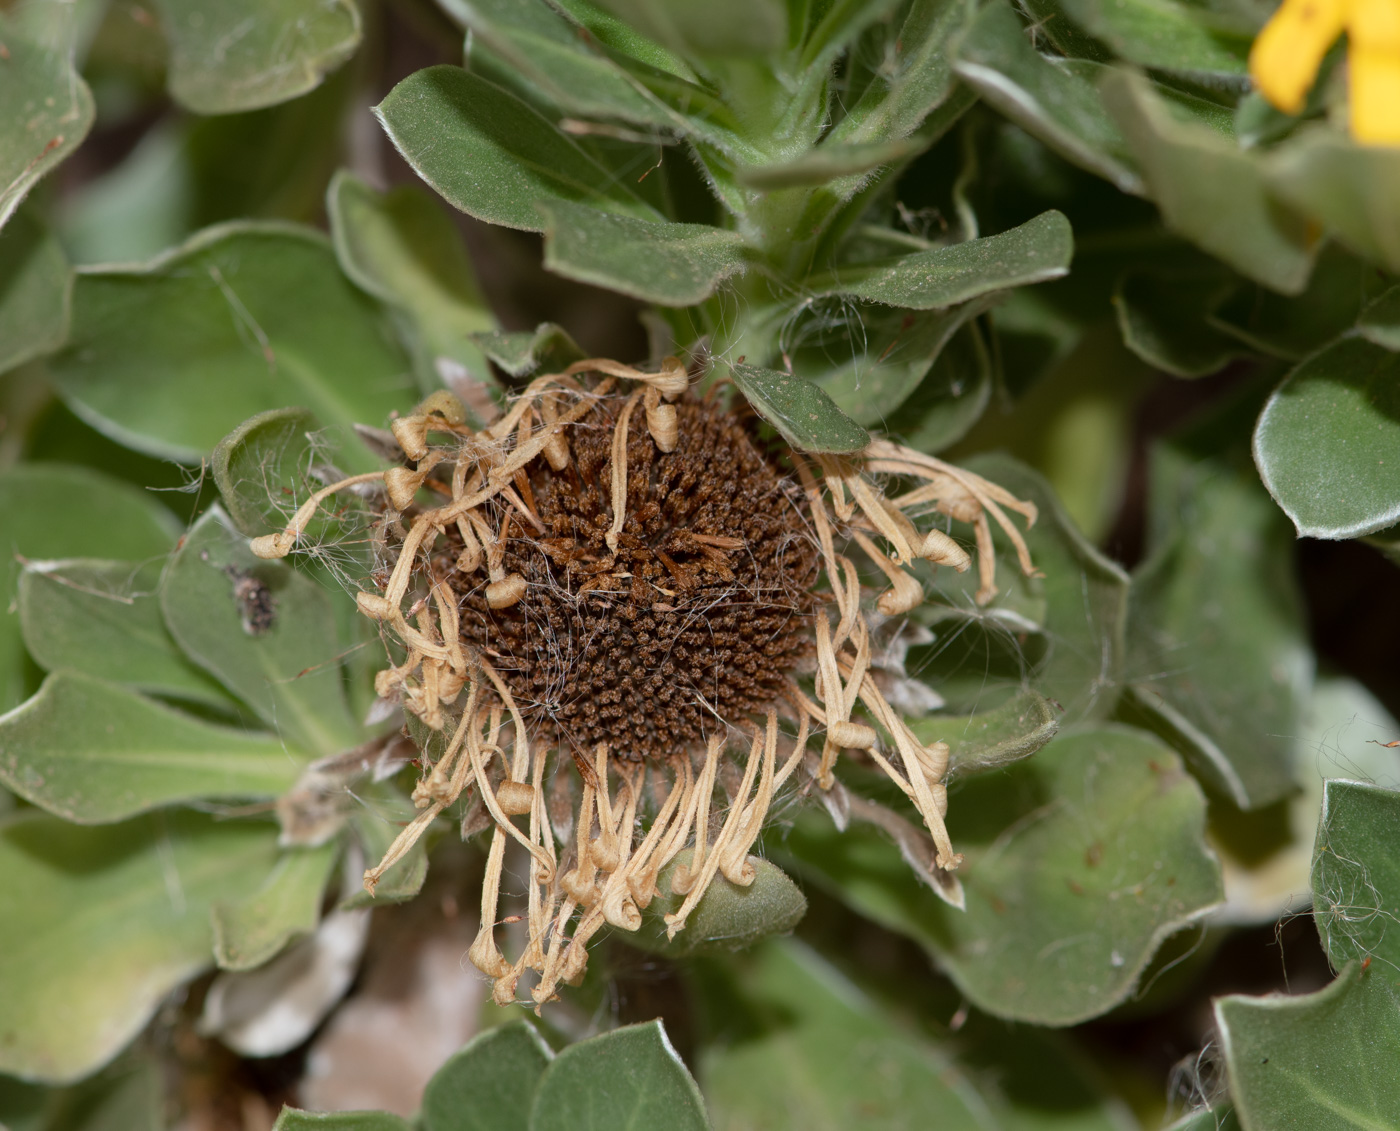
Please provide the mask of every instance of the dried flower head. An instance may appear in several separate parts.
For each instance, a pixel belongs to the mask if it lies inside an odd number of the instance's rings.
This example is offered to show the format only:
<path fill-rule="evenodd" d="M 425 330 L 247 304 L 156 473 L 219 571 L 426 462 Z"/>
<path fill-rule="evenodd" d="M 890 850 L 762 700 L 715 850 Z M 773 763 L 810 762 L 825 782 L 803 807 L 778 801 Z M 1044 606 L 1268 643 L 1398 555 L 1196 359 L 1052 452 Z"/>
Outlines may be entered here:
<path fill-rule="evenodd" d="M 855 457 L 806 456 L 761 442 L 754 418 L 689 392 L 686 370 L 673 358 L 653 374 L 596 358 L 533 381 L 501 419 L 474 431 L 456 398 L 439 392 L 392 425 L 404 466 L 343 481 L 312 496 L 282 533 L 254 540 L 254 552 L 273 558 L 288 553 L 325 497 L 356 484 L 382 482 L 385 500 L 376 533 L 382 556 L 376 591 L 358 593 L 359 609 L 381 623 L 403 649 L 403 660 L 379 673 L 375 688 L 445 740 L 413 792 L 420 812 L 364 880 L 369 891 L 444 809 L 472 790 L 492 831 L 473 963 L 494 979 L 496 1000 L 510 1002 L 526 969 L 540 974 L 530 993 L 541 1004 L 584 974 L 588 942 L 604 924 L 635 931 L 667 865 L 688 847 L 692 858 L 671 871 L 670 887 L 684 902 L 665 919 L 671 936 L 680 931 L 717 874 L 740 886 L 755 878 L 749 853 L 777 793 L 794 773 L 829 791 L 843 749 L 880 768 L 912 800 L 933 839 L 933 867 L 951 872 L 960 862 L 945 832 L 947 745 L 920 743 L 882 692 L 873 669 L 871 620 L 904 615 L 923 600 L 923 587 L 908 569 L 919 559 L 967 571 L 972 557 L 941 529 L 919 529 L 910 516 L 936 512 L 974 527 L 982 604 L 995 595 L 991 521 L 1007 532 L 1028 574 L 1033 564 L 1008 509 L 1034 522 L 1035 508 L 972 473 L 880 439 Z M 513 963 L 500 952 L 495 932 L 504 854 L 511 839 L 531 855 L 526 945 Z M 888 582 L 869 606 L 852 550 Z M 889 482 L 909 487 L 893 499 L 883 492 Z M 809 737 L 821 733 L 821 753 L 808 753 Z"/>

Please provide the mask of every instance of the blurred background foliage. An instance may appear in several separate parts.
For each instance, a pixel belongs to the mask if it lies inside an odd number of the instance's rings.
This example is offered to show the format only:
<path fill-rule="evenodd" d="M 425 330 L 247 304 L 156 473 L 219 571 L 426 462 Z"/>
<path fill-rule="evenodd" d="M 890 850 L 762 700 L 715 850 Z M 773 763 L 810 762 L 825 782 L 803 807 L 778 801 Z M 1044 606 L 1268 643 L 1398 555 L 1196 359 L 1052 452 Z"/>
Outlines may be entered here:
<path fill-rule="evenodd" d="M 1299 115 L 1277 112 L 1251 88 L 1247 52 L 1273 6 L 1261 0 L 362 0 L 17 0 L 0 12 L 0 510 L 7 607 L 0 626 L 0 1123 L 14 1131 L 70 1129 L 665 1127 L 1320 1128 L 1400 1125 L 1394 916 L 1400 911 L 1399 589 L 1400 533 L 1400 149 L 1357 145 L 1345 134 L 1347 64 L 1336 47 Z M 495 1009 L 464 964 L 481 855 L 448 824 L 382 881 L 372 914 L 355 878 L 407 817 L 412 753 L 371 705 L 375 641 L 342 589 L 366 569 L 349 514 L 327 521 L 313 556 L 265 564 L 245 549 L 329 474 L 378 466 L 373 429 L 444 385 L 481 413 L 529 377 L 585 355 L 653 362 L 671 351 L 736 386 L 794 447 L 858 448 L 868 428 L 973 468 L 1041 509 L 1030 547 L 1043 579 L 1022 578 L 998 533 L 1002 594 L 982 610 L 966 577 L 924 576 L 936 597 L 891 644 L 890 670 L 923 686 L 919 738 L 953 746 L 952 837 L 967 858 L 963 911 L 943 902 L 905 861 L 920 854 L 909 812 L 856 763 L 825 798 L 789 797 L 765 837 L 776 908 L 796 880 L 808 909 L 795 931 L 739 953 L 675 954 L 612 938 L 582 987 L 536 1021 Z M 297 837 L 271 819 L 273 801 L 310 789 L 335 800 Z M 277 622 L 252 633 L 236 587 L 249 577 L 276 597 Z M 812 422 L 794 426 L 780 379 L 808 380 Z"/>

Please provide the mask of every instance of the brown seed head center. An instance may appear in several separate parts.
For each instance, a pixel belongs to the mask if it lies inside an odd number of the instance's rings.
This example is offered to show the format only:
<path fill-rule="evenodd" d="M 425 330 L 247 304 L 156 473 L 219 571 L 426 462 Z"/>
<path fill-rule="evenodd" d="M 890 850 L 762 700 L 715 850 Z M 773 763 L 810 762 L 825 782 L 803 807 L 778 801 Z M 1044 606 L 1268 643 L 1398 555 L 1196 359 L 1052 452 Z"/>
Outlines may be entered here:
<path fill-rule="evenodd" d="M 588 751 L 603 741 L 619 759 L 661 758 L 775 701 L 794 665 L 809 652 L 819 558 L 806 526 L 799 492 L 789 490 L 738 417 L 691 398 L 678 404 L 678 443 L 669 454 L 657 449 L 641 412 L 634 413 L 628 426 L 626 511 L 614 554 L 609 547 L 613 433 L 626 397 L 606 396 L 568 432 L 572 458 L 559 473 L 538 457 L 517 480 L 518 496 L 534 516 L 513 515 L 505 531 L 503 570 L 526 580 L 525 595 L 509 608 L 489 608 L 481 572 L 451 578 L 461 595 L 461 637 L 489 656 L 518 703 L 574 750 Z"/>

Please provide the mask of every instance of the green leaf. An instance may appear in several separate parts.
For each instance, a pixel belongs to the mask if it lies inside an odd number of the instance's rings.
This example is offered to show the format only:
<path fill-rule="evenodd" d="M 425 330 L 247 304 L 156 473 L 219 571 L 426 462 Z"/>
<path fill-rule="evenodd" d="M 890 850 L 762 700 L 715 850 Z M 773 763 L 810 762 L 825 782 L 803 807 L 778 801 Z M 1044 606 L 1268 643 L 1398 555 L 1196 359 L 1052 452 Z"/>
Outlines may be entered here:
<path fill-rule="evenodd" d="M 88 824 L 113 822 L 173 802 L 208 797 L 275 797 L 296 780 L 298 766 L 275 737 L 214 726 L 108 682 L 74 672 L 59 671 L 48 677 L 35 697 L 0 718 L 0 780 L 22 797 L 67 820 Z"/>
<path fill-rule="evenodd" d="M 736 182 L 745 187 L 767 192 L 790 188 L 822 186 L 838 178 L 862 175 L 917 154 L 924 146 L 907 140 L 840 145 L 821 144 L 789 162 L 774 165 L 742 166 L 733 171 Z"/>
<path fill-rule="evenodd" d="M 1380 272 L 1332 242 L 1322 247 L 1305 289 L 1296 296 L 1282 296 L 1264 286 L 1250 285 L 1239 288 L 1232 297 L 1209 315 L 1210 325 L 1271 356 L 1297 361 L 1323 347 L 1355 323 L 1363 307 L 1384 286 Z"/>
<path fill-rule="evenodd" d="M 1037 506 L 1040 518 L 1024 536 L 1034 565 L 1042 577 L 1025 577 L 1005 533 L 993 524 L 1000 594 L 986 610 L 976 607 L 977 570 L 958 575 L 946 570 L 937 573 L 932 594 L 940 603 L 925 603 L 916 613 L 939 637 L 922 663 L 922 676 L 959 713 L 976 713 L 1022 689 L 1027 682 L 1065 711 L 1062 724 L 1103 717 L 1114 708 L 1124 662 L 1129 580 L 1123 569 L 1094 549 L 1070 519 L 1042 476 L 1007 456 L 977 456 L 964 466 Z"/>
<path fill-rule="evenodd" d="M 1290 210 L 1271 195 L 1257 156 L 1239 148 L 1234 139 L 1200 122 L 1178 119 L 1143 77 L 1125 72 L 1109 73 L 1100 86 L 1107 107 L 1120 126 L 1167 225 L 1250 278 L 1286 294 L 1299 294 L 1308 280 L 1316 239 L 1304 217 Z"/>
<path fill-rule="evenodd" d="M 61 244 L 29 210 L 16 214 L 0 232 L 0 374 L 61 347 L 67 337 L 71 309 L 72 272 Z"/>
<path fill-rule="evenodd" d="M 367 859 L 376 864 L 383 856 L 404 825 L 418 814 L 411 802 L 385 783 L 381 786 L 359 787 L 358 792 L 367 804 L 350 814 L 350 822 Z M 378 906 L 404 902 L 417 895 L 425 882 L 428 867 L 427 844 L 434 834 L 430 831 L 384 874 L 378 883 L 372 896 L 361 887 L 344 897 L 339 905 L 341 909 Z"/>
<path fill-rule="evenodd" d="M 1393 351 L 1400 351 L 1400 287 L 1391 287 L 1364 308 L 1357 319 L 1357 331 L 1369 341 Z"/>
<path fill-rule="evenodd" d="M 910 728 L 923 744 L 945 741 L 951 749 L 949 769 L 950 777 L 993 770 L 1032 755 L 1052 739 L 1059 729 L 1058 716 L 1052 704 L 1038 692 L 1027 690 L 998 707 L 984 713 L 963 717 L 938 714 L 907 721 Z"/>
<path fill-rule="evenodd" d="M 513 1021 L 477 1035 L 438 1069 L 424 1090 L 421 1120 L 425 1131 L 527 1131 L 532 1096 L 553 1055 L 534 1027 L 524 1021 Z"/>
<path fill-rule="evenodd" d="M 92 127 L 95 110 L 91 92 L 74 67 L 69 51 L 60 45 L 40 43 L 0 13 L 0 41 L 5 47 L 5 58 L 0 69 L 0 225 L 4 225 L 35 183 L 74 151 Z"/>
<path fill-rule="evenodd" d="M 31 559 L 54 559 L 89 553 L 135 559 L 164 556 L 173 544 L 178 531 L 174 516 L 145 492 L 107 476 L 82 468 L 47 463 L 16 466 L 0 471 L 0 544 L 0 573 L 6 594 L 13 594 L 20 569 L 15 553 Z M 18 617 L 0 607 L 0 709 L 8 709 L 26 698 L 24 660 Z"/>
<path fill-rule="evenodd" d="M 359 11 L 351 0 L 154 0 L 171 49 L 169 83 L 174 100 L 196 113 L 209 115 L 256 109 L 293 99 L 318 87 L 327 73 L 340 66 L 357 49 L 361 36 Z"/>
<path fill-rule="evenodd" d="M 858 309 L 858 330 L 845 318 L 839 320 L 837 341 L 820 332 L 809 336 L 801 325 L 794 334 L 804 340 L 802 346 L 789 352 L 795 370 L 811 376 L 844 413 L 863 426 L 884 426 L 891 415 L 917 391 L 924 392 L 925 413 L 932 410 L 931 400 L 954 402 L 966 393 L 972 404 L 943 403 L 944 414 L 971 424 L 990 395 L 989 382 L 980 386 L 974 381 L 966 388 L 922 388 L 945 345 L 966 323 L 986 310 L 991 300 L 985 296 L 952 308 L 915 314 L 879 306 Z M 851 358 L 818 374 L 822 362 L 849 352 Z M 813 307 L 814 320 L 820 321 L 822 313 Z"/>
<path fill-rule="evenodd" d="M 22 1083 L 12 1078 L 0 1078 L 0 1123 L 10 1131 L 165 1131 L 166 1086 L 162 1066 L 154 1056 L 145 1053 L 123 1056 L 100 1072 L 70 1087 L 53 1089 Z"/>
<path fill-rule="evenodd" d="M 1184 754 L 1205 783 L 1241 809 L 1255 809 L 1279 800 L 1294 791 L 1295 734 L 1311 680 L 1313 661 L 1290 554 L 1291 533 L 1247 467 L 1232 467 L 1195 447 L 1159 450 L 1152 464 L 1153 483 L 1159 484 L 1154 520 L 1172 531 L 1135 576 L 1131 599 L 1130 672 L 1133 699 Z"/>
<path fill-rule="evenodd" d="M 1140 194 L 1144 188 L 1120 130 L 1105 110 L 1096 85 L 1105 68 L 1085 60 L 1057 59 L 1039 54 L 1027 38 L 1024 27 L 1009 5 L 1001 2 L 984 5 L 955 48 L 954 68 L 958 75 L 994 107 L 1071 162 L 1108 179 L 1123 191 Z"/>
<path fill-rule="evenodd" d="M 442 385 L 437 359 L 450 358 L 478 380 L 490 381 L 489 367 L 471 335 L 494 330 L 496 319 L 482 296 L 464 246 L 452 220 L 427 193 L 413 185 L 398 186 L 387 193 L 379 194 L 347 170 L 338 171 L 327 193 L 327 208 L 336 253 L 342 269 L 358 286 L 395 309 L 407 343 L 417 362 L 420 386 L 427 392 Z"/>
<path fill-rule="evenodd" d="M 0 823 L 0 952 L 0 1070 L 56 1084 L 79 1079 L 101 1066 L 139 1032 L 167 993 L 210 963 L 210 903 L 236 897 L 253 888 L 275 859 L 277 833 L 274 824 L 217 820 L 194 812 L 166 812 L 111 826 L 81 827 L 31 810 Z"/>
<path fill-rule="evenodd" d="M 1355 252 L 1393 271 L 1400 269 L 1400 148 L 1357 145 L 1339 131 L 1315 126 L 1302 131 L 1270 152 L 1264 165 L 1270 186 L 1281 198 L 1330 231 Z"/>
<path fill-rule="evenodd" d="M 980 1131 L 993 1125 L 971 1083 L 944 1051 L 895 1025 L 854 985 L 803 944 L 790 942 L 766 945 L 740 967 L 741 1009 L 730 1009 L 715 1027 L 730 1040 L 706 1046 L 699 1068 L 707 1096 L 721 1128 L 803 1128 L 809 1131 L 894 1131 L 914 1126 L 921 1115 L 933 1119 L 939 1131 Z M 728 1004 L 711 992 L 704 998 L 715 1005 Z"/>
<path fill-rule="evenodd" d="M 880 422 L 883 431 L 916 451 L 934 454 L 959 441 L 979 421 L 991 399 L 994 376 L 993 365 L 984 337 L 976 325 L 965 325 L 955 333 L 934 360 L 925 377 L 902 404 Z"/>
<path fill-rule="evenodd" d="M 677 912 L 685 899 L 671 890 L 671 878 L 681 865 L 688 866 L 694 854 L 692 849 L 684 849 L 660 874 L 657 881 L 657 895 L 645 911 L 642 926 L 625 940 L 630 945 L 675 956 L 742 950 L 770 935 L 789 933 L 803 917 L 808 905 L 801 891 L 780 868 L 757 856 L 746 857 L 756 874 L 752 884 L 743 888 L 718 875 L 690 914 L 684 930 L 668 941 L 664 916 Z"/>
<path fill-rule="evenodd" d="M 158 457 L 198 464 L 236 426 L 257 413 L 301 403 L 327 424 L 339 457 L 358 471 L 375 465 L 353 438 L 352 423 L 380 424 L 413 397 L 405 356 L 394 346 L 374 304 L 340 273 L 328 242 L 313 230 L 290 225 L 245 223 L 206 229 L 181 247 L 145 266 L 80 271 L 75 288 L 73 326 L 69 347 L 49 363 L 58 388 L 77 414 L 116 441 Z"/>
<path fill-rule="evenodd" d="M 30 564 L 19 577 L 18 594 L 20 624 L 26 648 L 37 663 L 49 671 L 65 668 L 146 691 L 191 699 L 228 710 L 237 708 L 221 685 L 183 656 L 165 626 L 157 595 L 164 561 L 159 559 L 141 563 L 72 559 Z"/>
<path fill-rule="evenodd" d="M 1229 272 L 1208 269 L 1185 272 L 1141 270 L 1128 272 L 1118 282 L 1112 299 L 1121 333 L 1126 346 L 1154 367 L 1179 377 L 1201 377 L 1216 373 L 1234 358 L 1249 354 L 1238 338 L 1211 324 L 1210 316 L 1235 289 L 1238 281 Z"/>
<path fill-rule="evenodd" d="M 954 846 L 968 858 L 959 872 L 967 911 L 959 912 L 916 881 L 896 848 L 863 824 L 838 832 L 824 816 L 814 812 L 798 821 L 785 846 L 806 876 L 874 920 L 921 943 L 975 1006 L 996 1015 L 1047 1025 L 1070 1025 L 1100 1014 L 1127 998 L 1162 940 L 1202 915 L 1221 898 L 1218 866 L 1201 839 L 1206 804 L 1199 788 L 1170 749 L 1146 732 L 1118 725 L 1062 733 L 1032 758 L 968 780 L 950 802 L 947 824 Z"/>
<path fill-rule="evenodd" d="M 285 563 L 257 559 L 217 506 L 198 520 L 169 564 L 161 597 L 162 608 L 171 633 L 189 657 L 216 676 L 289 743 L 307 753 L 324 756 L 347 749 L 363 739 L 360 729 L 348 711 L 340 673 L 336 627 L 327 594 L 320 586 Z"/>
<path fill-rule="evenodd" d="M 1322 810 L 1317 830 L 1311 879 L 1314 896 L 1314 915 L 1322 941 L 1334 968 L 1370 957 L 1390 973 L 1381 975 L 1394 992 L 1397 985 L 1394 974 L 1400 955 L 1400 938 L 1387 930 L 1400 910 L 1400 852 L 1397 848 L 1397 833 L 1400 829 L 1400 791 L 1343 779 L 1325 782 Z"/>
<path fill-rule="evenodd" d="M 249 537 L 284 531 L 299 502 L 325 484 L 311 479 L 310 471 L 316 462 L 315 438 L 320 426 L 314 415 L 299 407 L 263 411 L 242 423 L 216 445 L 208 464 L 233 527 Z M 308 528 L 309 538 L 315 539 L 326 524 L 319 513 Z"/>
<path fill-rule="evenodd" d="M 615 1131 L 619 1128 L 665 1127 L 670 1131 L 705 1131 L 709 1126 L 700 1092 L 667 1037 L 659 1020 L 644 1024 L 632 1025 L 568 1046 L 551 1061 L 540 1080 L 528 1123 L 530 1131 Z"/>
<path fill-rule="evenodd" d="M 373 111 L 398 150 L 423 179 L 455 207 L 486 222 L 537 232 L 544 227 L 537 203 L 560 201 L 588 204 L 597 209 L 647 219 L 660 218 L 613 173 L 536 110 L 503 88 L 458 67 L 443 65 L 420 70 L 399 83 Z"/>
<path fill-rule="evenodd" d="M 909 4 L 902 22 L 894 20 L 874 25 L 878 33 L 869 56 L 879 60 L 878 71 L 840 120 L 834 124 L 822 144 L 837 147 L 901 140 L 938 116 L 935 111 L 951 104 L 962 104 L 947 50 L 950 37 L 971 16 L 970 5 L 962 0 L 931 0 Z"/>
<path fill-rule="evenodd" d="M 1215 1003 L 1232 1098 L 1245 1129 L 1295 1125 L 1320 1128 L 1385 1128 L 1400 1120 L 1400 1088 L 1391 1067 L 1400 1055 L 1400 992 L 1395 975 L 1400 942 L 1388 928 L 1400 907 L 1400 856 L 1395 849 L 1400 822 L 1400 792 L 1355 782 L 1327 781 L 1313 860 L 1314 915 L 1329 958 L 1335 966 L 1347 965 L 1333 983 L 1317 993 L 1292 997 L 1226 997 Z"/>
<path fill-rule="evenodd" d="M 546 98 L 580 116 L 619 119 L 633 124 L 673 129 L 686 124 L 686 118 L 672 111 L 606 53 L 587 29 L 542 0 L 520 3 L 509 0 L 470 0 L 461 4 L 460 15 L 471 31 L 473 53 L 483 44 L 500 57 L 506 67 L 527 78 Z"/>
<path fill-rule="evenodd" d="M 413 1125 L 398 1116 L 379 1111 L 310 1112 L 283 1106 L 272 1131 L 412 1131 Z"/>
<path fill-rule="evenodd" d="M 238 901 L 219 901 L 212 906 L 213 948 L 215 962 L 221 969 L 246 970 L 258 967 L 278 953 L 291 939 L 314 931 L 319 922 L 324 890 L 339 855 L 339 844 L 332 842 L 315 847 L 286 849 L 258 890 Z"/>
<path fill-rule="evenodd" d="M 561 371 L 574 362 L 585 359 L 585 353 L 563 328 L 553 323 L 541 323 L 533 332 L 497 332 L 478 334 L 474 339 L 490 359 L 510 376 L 518 378 L 532 375 L 538 372 L 549 373 Z"/>
<path fill-rule="evenodd" d="M 1073 252 L 1073 238 L 1069 222 L 1060 212 L 1050 210 L 1017 227 L 1000 234 L 878 262 L 849 265 L 808 280 L 804 287 L 813 294 L 845 294 L 898 307 L 925 310 L 946 307 L 995 291 L 1061 277 L 1067 273 Z"/>
<path fill-rule="evenodd" d="M 1255 28 L 1242 26 L 1239 21 L 1223 20 L 1197 6 L 1162 0 L 1062 0 L 1064 8 L 1079 25 L 1114 49 L 1122 57 L 1141 66 L 1202 77 L 1241 83 L 1247 71 L 1247 56 Z"/>
<path fill-rule="evenodd" d="M 1382 745 L 1400 733 L 1400 725 L 1359 682 L 1341 678 L 1318 679 L 1303 716 L 1296 746 L 1308 756 L 1297 759 L 1298 792 L 1279 805 L 1245 814 L 1231 806 L 1212 807 L 1207 838 L 1221 860 L 1227 903 L 1213 918 L 1216 922 L 1251 925 L 1273 923 L 1282 915 L 1308 906 L 1313 851 L 1326 780 L 1337 777 L 1393 782 L 1400 767 L 1396 753 Z"/>
<path fill-rule="evenodd" d="M 1215 1010 L 1234 1108 L 1245 1131 L 1284 1127 L 1304 1127 L 1321 1131 L 1383 1131 L 1400 1123 L 1400 1085 L 1392 1068 L 1400 1054 L 1400 1002 L 1389 971 L 1382 966 L 1364 970 L 1355 962 L 1325 989 L 1307 995 L 1254 997 L 1231 995 L 1216 1001 Z"/>
<path fill-rule="evenodd" d="M 784 47 L 787 36 L 787 11 L 783 0 L 719 0 L 710 6 L 698 6 L 688 0 L 601 0 L 602 6 L 610 10 L 643 35 L 682 55 L 690 54 L 723 56 L 738 55 L 765 55 L 778 52 Z"/>
<path fill-rule="evenodd" d="M 545 268 L 568 278 L 604 287 L 641 299 L 669 306 L 695 305 L 710 296 L 724 280 L 745 270 L 744 244 L 739 234 L 707 225 L 645 220 L 603 212 L 592 207 L 560 201 L 547 201 L 538 207 L 545 220 Z"/>
<path fill-rule="evenodd" d="M 740 363 L 730 366 L 730 373 L 735 383 L 759 415 L 776 429 L 789 444 L 801 451 L 842 453 L 860 451 L 870 442 L 869 434 L 843 413 L 820 387 L 801 377 Z"/>
<path fill-rule="evenodd" d="M 1359 338 L 1344 338 L 1296 367 L 1268 400 L 1253 436 L 1255 459 L 1264 483 L 1303 537 L 1339 539 L 1374 533 L 1400 520 L 1400 468 L 1395 465 L 1400 442 L 1400 355 Z"/>

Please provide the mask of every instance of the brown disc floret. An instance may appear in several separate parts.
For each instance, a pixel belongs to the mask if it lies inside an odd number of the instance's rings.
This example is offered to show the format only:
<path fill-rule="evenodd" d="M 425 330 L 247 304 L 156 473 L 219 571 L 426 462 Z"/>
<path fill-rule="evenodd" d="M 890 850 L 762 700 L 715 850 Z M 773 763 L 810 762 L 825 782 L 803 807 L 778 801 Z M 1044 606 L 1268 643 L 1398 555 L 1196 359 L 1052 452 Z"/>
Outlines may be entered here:
<path fill-rule="evenodd" d="M 606 395 L 568 432 L 572 458 L 559 472 L 538 457 L 515 480 L 526 514 L 502 504 L 503 570 L 526 581 L 522 598 L 507 608 L 491 608 L 481 573 L 448 575 L 460 595 L 462 640 L 488 656 L 520 705 L 577 752 L 606 743 L 615 757 L 634 760 L 662 758 L 775 701 L 792 669 L 812 649 L 810 625 L 819 560 L 800 508 L 801 494 L 789 489 L 743 420 L 711 403 L 690 398 L 677 405 L 677 443 L 670 453 L 659 450 L 641 413 L 632 416 L 626 432 L 626 518 L 611 550 L 607 535 L 615 523 L 611 497 L 613 433 L 627 398 Z"/>

